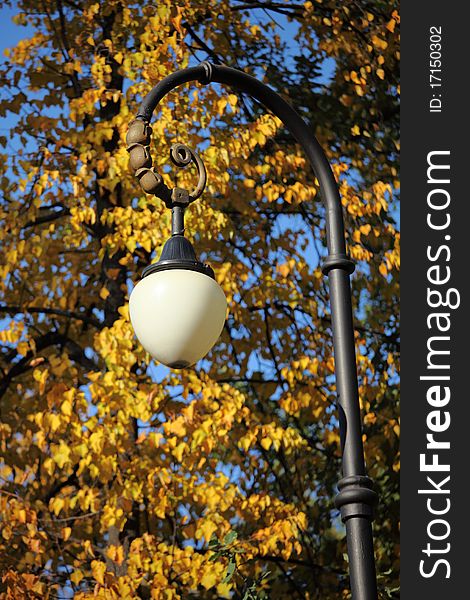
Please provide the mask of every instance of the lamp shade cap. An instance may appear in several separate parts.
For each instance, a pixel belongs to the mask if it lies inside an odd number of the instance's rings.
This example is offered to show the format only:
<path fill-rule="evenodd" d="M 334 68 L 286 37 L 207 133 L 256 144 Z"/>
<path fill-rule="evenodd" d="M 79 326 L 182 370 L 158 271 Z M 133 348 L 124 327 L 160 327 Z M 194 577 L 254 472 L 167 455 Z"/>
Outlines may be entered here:
<path fill-rule="evenodd" d="M 195 251 L 190 241 L 181 235 L 174 235 L 165 242 L 160 258 L 157 262 L 146 267 L 142 273 L 142 277 L 146 277 L 152 273 L 159 271 L 171 269 L 186 270 L 191 270 L 200 272 L 214 279 L 214 272 L 210 266 L 201 262 L 197 259 Z"/>

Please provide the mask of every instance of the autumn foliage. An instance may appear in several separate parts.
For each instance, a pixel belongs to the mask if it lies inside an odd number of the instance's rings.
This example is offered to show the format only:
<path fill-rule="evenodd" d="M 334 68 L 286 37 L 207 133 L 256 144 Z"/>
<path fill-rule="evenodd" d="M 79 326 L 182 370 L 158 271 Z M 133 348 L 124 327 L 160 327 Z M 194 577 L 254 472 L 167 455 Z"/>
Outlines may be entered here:
<path fill-rule="evenodd" d="M 399 234 L 396 227 L 398 131 L 398 15 L 395 0 L 240 1 L 18 0 L 16 23 L 28 27 L 25 37 L 2 62 L 0 113 L 10 129 L 0 137 L 0 379 L 0 599 L 62 598 L 151 599 L 279 598 L 334 599 L 349 597 L 344 529 L 333 504 L 340 465 L 327 277 L 321 275 L 320 262 L 325 253 L 324 213 L 319 191 L 303 154 L 279 122 L 249 98 L 219 86 L 185 86 L 165 99 L 153 124 L 153 165 L 166 176 L 170 144 L 179 141 L 199 150 L 209 173 L 208 190 L 187 212 L 186 230 L 200 257 L 211 264 L 230 304 L 224 333 L 208 357 L 189 371 L 171 371 L 154 363 L 135 339 L 128 317 L 128 295 L 146 265 L 157 259 L 170 231 L 169 213 L 158 199 L 144 194 L 129 170 L 125 134 L 144 94 L 167 74 L 205 59 L 237 67 L 263 79 L 292 103 L 309 122 L 332 163 L 342 193 L 349 252 L 358 265 L 352 278 L 366 461 L 380 497 L 374 528 L 381 598 L 398 598 L 398 311 Z M 195 172 L 178 172 L 178 186 L 192 188 Z"/>

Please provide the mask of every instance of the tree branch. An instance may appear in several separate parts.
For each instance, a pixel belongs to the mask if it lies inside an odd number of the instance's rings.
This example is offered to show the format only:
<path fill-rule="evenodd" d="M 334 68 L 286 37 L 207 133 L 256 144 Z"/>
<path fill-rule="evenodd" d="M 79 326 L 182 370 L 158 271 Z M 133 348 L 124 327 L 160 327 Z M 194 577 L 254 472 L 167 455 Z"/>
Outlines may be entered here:
<path fill-rule="evenodd" d="M 52 222 L 65 216 L 70 215 L 70 211 L 68 208 L 64 208 L 63 210 L 46 214 L 42 216 L 37 217 L 34 221 L 30 221 L 26 223 L 22 228 L 25 229 L 41 224 Z"/>
<path fill-rule="evenodd" d="M 28 313 L 32 314 L 36 313 L 62 316 L 73 319 L 79 320 L 85 323 L 92 325 L 97 328 L 101 328 L 102 324 L 97 319 L 71 311 L 42 307 L 23 307 L 16 305 L 0 305 L 0 313 Z"/>

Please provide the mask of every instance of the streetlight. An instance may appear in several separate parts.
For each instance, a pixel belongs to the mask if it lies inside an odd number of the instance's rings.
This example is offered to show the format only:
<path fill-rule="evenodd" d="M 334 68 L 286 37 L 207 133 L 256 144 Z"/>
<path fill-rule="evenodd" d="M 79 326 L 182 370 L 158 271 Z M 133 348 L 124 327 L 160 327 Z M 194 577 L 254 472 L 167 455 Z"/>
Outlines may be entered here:
<path fill-rule="evenodd" d="M 355 266 L 346 253 L 342 207 L 338 187 L 324 152 L 305 122 L 292 107 L 268 86 L 239 70 L 204 62 L 197 66 L 181 70 L 169 75 L 153 88 L 145 98 L 136 119 L 130 123 L 127 138 L 130 163 L 144 191 L 159 196 L 172 211 L 172 237 L 166 242 L 159 261 L 145 269 L 130 298 L 130 316 L 137 336 L 148 352 L 169 367 L 180 368 L 193 364 L 207 353 L 219 337 L 225 320 L 226 304 L 223 292 L 215 281 L 212 269 L 198 261 L 191 243 L 184 238 L 184 211 L 188 204 L 199 197 L 205 187 L 206 173 L 202 160 L 184 144 L 173 145 L 169 156 L 177 166 L 186 166 L 192 161 L 198 167 L 199 181 L 194 191 L 190 193 L 180 188 L 169 189 L 152 166 L 149 148 L 151 129 L 149 125 L 154 110 L 165 95 L 180 85 L 193 81 L 203 84 L 214 82 L 224 84 L 251 95 L 277 116 L 302 146 L 319 181 L 321 194 L 326 208 L 326 224 L 328 255 L 322 266 L 323 273 L 329 277 L 329 282 L 342 460 L 342 479 L 338 482 L 339 493 L 334 501 L 346 528 L 352 596 L 354 600 L 377 600 L 377 593 L 372 533 L 372 510 L 377 498 L 365 470 L 355 354 L 350 284 L 349 277 Z"/>

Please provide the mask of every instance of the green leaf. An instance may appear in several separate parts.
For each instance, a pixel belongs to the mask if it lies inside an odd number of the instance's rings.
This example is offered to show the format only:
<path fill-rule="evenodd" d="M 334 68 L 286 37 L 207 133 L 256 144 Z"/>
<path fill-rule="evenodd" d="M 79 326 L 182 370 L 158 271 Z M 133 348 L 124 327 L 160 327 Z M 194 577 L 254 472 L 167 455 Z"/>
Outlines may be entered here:
<path fill-rule="evenodd" d="M 224 577 L 223 583 L 228 583 L 231 579 L 235 571 L 236 567 L 236 563 L 232 560 L 230 560 L 230 561 L 227 568 L 227 572 L 225 578 Z"/>
<path fill-rule="evenodd" d="M 231 531 L 227 533 L 224 539 L 224 544 L 226 545 L 230 544 L 237 539 L 238 535 L 236 531 Z"/>

